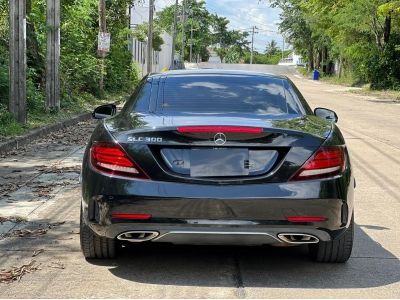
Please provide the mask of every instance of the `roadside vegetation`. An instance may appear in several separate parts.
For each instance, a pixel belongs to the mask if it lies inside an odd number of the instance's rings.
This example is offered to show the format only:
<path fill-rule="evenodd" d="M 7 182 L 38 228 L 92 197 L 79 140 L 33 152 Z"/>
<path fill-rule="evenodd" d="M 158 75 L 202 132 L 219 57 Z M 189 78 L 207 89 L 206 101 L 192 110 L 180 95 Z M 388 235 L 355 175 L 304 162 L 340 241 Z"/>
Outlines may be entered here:
<path fill-rule="evenodd" d="M 305 58 L 308 63 L 308 70 L 319 69 L 326 76 L 332 76 L 329 80 L 352 85 L 359 85 L 368 84 L 372 90 L 390 89 L 395 90 L 400 90 L 400 1 L 376 0 L 356 0 L 352 1 L 344 0 L 333 1 L 327 0 L 270 0 L 270 6 L 282 8 L 280 29 L 294 49 Z"/>
<path fill-rule="evenodd" d="M 267 49 L 264 53 L 260 53 L 256 51 L 254 52 L 253 61 L 254 64 L 262 64 L 277 65 L 280 61 L 282 58 L 282 50 L 280 49 L 276 52 L 270 53 Z M 249 52 L 245 54 L 244 62 L 246 63 L 250 63 L 250 56 L 251 56 L 250 52 Z M 285 50 L 283 54 L 285 58 L 289 56 L 292 52 L 292 50 Z"/>
<path fill-rule="evenodd" d="M 105 60 L 105 96 L 100 98 L 99 91 L 100 60 L 97 54 L 98 16 L 98 0 L 66 1 L 61 1 L 61 107 L 60 111 L 45 111 L 45 66 L 46 44 L 46 23 L 45 0 L 28 0 L 27 5 L 27 98 L 28 122 L 24 125 L 17 123 L 8 112 L 9 93 L 8 80 L 8 66 L 9 62 L 8 43 L 9 35 L 8 12 L 8 1 L 0 1 L 0 141 L 6 137 L 21 134 L 30 129 L 52 123 L 79 114 L 90 111 L 92 107 L 107 101 L 116 101 L 132 90 L 139 80 L 139 75 L 136 66 L 132 64 L 130 54 L 128 50 L 128 38 L 129 30 L 126 26 L 129 22 L 126 10 L 131 1 L 125 0 L 107 1 L 107 8 L 108 30 L 111 34 L 112 40 L 111 50 Z"/>

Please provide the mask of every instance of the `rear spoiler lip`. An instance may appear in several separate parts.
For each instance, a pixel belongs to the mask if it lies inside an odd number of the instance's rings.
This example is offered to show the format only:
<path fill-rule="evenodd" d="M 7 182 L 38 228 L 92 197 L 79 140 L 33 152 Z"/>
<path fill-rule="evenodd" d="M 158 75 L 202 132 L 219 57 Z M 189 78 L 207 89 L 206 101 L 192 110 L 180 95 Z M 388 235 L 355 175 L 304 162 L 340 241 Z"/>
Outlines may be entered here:
<path fill-rule="evenodd" d="M 260 134 L 264 133 L 264 128 L 260 127 L 245 126 L 223 125 L 202 125 L 198 126 L 180 126 L 175 129 L 180 133 L 233 133 L 254 134 Z"/>
<path fill-rule="evenodd" d="M 182 122 L 182 124 L 165 125 L 163 124 L 155 124 L 155 126 L 151 126 L 151 123 L 144 124 L 135 128 L 130 129 L 114 128 L 104 120 L 104 126 L 111 135 L 118 140 L 125 136 L 148 134 L 153 134 L 156 132 L 167 132 L 165 131 L 175 132 L 178 134 L 186 133 L 179 130 L 181 128 L 192 128 L 194 127 L 203 128 L 207 126 L 217 128 L 217 127 L 246 129 L 248 134 L 277 133 L 285 133 L 289 135 L 300 136 L 311 136 L 325 141 L 331 136 L 334 131 L 335 126 L 331 123 L 322 124 L 316 120 L 314 120 L 315 116 L 305 116 L 307 117 L 298 118 L 287 121 L 285 120 L 272 120 L 271 123 L 267 122 L 263 124 L 259 122 L 246 124 L 247 123 L 227 122 L 217 122 L 217 120 L 211 123 L 206 124 L 198 122 Z M 211 130 L 206 133 L 224 133 L 224 131 Z M 306 126 L 308 122 L 311 126 Z M 229 132 L 235 133 L 235 130 Z"/>
<path fill-rule="evenodd" d="M 327 130 L 324 135 L 315 134 L 315 133 L 292 129 L 282 128 L 275 127 L 277 128 L 264 127 L 266 128 L 262 128 L 261 127 L 262 131 L 256 133 L 258 134 L 267 133 L 284 133 L 292 135 L 300 136 L 304 136 L 309 135 L 320 139 L 325 140 L 330 136 L 331 136 L 333 127 L 330 128 L 328 132 Z M 173 131 L 179 134 L 178 127 L 189 127 L 187 126 L 182 126 L 166 127 L 161 127 L 133 129 L 124 131 L 116 132 L 108 131 L 113 135 L 115 139 L 119 140 L 120 137 L 129 135 L 133 135 L 137 134 L 139 135 L 151 133 L 160 132 Z M 209 131 L 205 133 L 215 133 L 210 131 Z"/>

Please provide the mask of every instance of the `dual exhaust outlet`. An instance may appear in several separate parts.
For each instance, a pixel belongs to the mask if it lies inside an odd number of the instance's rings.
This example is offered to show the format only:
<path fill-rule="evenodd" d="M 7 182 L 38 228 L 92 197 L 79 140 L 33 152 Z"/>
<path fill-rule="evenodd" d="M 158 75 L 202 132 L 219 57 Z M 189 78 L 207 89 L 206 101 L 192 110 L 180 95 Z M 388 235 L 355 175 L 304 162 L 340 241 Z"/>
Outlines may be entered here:
<path fill-rule="evenodd" d="M 278 234 L 278 238 L 282 241 L 289 244 L 309 244 L 318 243 L 319 239 L 313 235 L 300 233 L 280 233 L 282 234 Z"/>
<path fill-rule="evenodd" d="M 129 231 L 119 234 L 117 237 L 118 240 L 132 242 L 144 242 L 153 240 L 160 236 L 160 233 L 156 231 Z M 319 239 L 315 236 L 309 234 L 297 233 L 282 233 L 277 235 L 280 241 L 289 244 L 309 244 L 318 243 Z M 209 233 L 212 234 L 212 232 Z"/>
<path fill-rule="evenodd" d="M 137 242 L 141 242 L 150 241 L 154 239 L 159 236 L 159 232 L 153 231 L 130 231 L 117 235 L 117 239 L 122 241 Z"/>

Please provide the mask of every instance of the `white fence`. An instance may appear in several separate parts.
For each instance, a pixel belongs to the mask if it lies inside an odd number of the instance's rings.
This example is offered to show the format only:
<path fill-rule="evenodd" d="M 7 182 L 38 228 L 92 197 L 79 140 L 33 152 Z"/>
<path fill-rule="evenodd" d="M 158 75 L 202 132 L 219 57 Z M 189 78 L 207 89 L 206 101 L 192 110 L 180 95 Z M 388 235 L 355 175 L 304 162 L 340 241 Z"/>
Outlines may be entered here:
<path fill-rule="evenodd" d="M 170 35 L 166 34 L 161 35 L 165 43 L 161 47 L 161 51 L 153 51 L 153 57 L 152 72 L 161 72 L 162 70 L 169 69 L 171 64 L 172 39 Z M 133 38 L 131 40 L 130 48 L 132 55 L 132 60 L 137 62 L 143 75 L 147 74 L 147 44 L 139 41 Z"/>

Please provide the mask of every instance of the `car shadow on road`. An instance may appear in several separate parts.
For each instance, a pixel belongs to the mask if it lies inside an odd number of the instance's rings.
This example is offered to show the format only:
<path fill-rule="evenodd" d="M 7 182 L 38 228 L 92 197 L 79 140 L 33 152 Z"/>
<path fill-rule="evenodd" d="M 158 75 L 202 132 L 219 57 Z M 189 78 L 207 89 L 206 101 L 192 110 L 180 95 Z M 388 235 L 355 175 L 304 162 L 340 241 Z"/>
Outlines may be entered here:
<path fill-rule="evenodd" d="M 400 281 L 400 263 L 399 259 L 376 242 L 363 231 L 360 226 L 356 226 L 356 239 L 352 257 L 346 264 L 320 263 L 313 262 L 307 257 L 307 246 L 285 248 L 261 247 L 241 247 L 179 246 L 156 244 L 131 244 L 121 249 L 118 259 L 107 262 L 105 261 L 91 260 L 90 263 L 109 267 L 110 272 L 117 277 L 140 283 L 167 285 L 219 287 L 237 286 L 242 284 L 246 287 L 301 288 L 323 289 L 364 288 L 375 287 L 388 285 Z"/>

